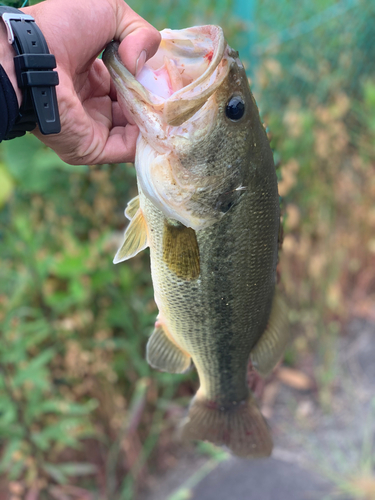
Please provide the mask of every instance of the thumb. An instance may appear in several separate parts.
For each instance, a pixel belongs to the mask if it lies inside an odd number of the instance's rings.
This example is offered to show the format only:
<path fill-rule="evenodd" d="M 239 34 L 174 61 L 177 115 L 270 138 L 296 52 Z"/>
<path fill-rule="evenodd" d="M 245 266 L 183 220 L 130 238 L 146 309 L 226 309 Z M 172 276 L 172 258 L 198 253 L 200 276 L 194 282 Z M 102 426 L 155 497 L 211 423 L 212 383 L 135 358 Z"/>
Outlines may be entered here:
<path fill-rule="evenodd" d="M 155 54 L 160 44 L 161 38 L 159 31 L 142 18 L 136 13 L 122 0 L 117 0 L 120 5 L 117 14 L 117 27 L 115 39 L 120 40 L 119 53 L 123 63 L 132 74 L 139 72 L 145 62 Z"/>

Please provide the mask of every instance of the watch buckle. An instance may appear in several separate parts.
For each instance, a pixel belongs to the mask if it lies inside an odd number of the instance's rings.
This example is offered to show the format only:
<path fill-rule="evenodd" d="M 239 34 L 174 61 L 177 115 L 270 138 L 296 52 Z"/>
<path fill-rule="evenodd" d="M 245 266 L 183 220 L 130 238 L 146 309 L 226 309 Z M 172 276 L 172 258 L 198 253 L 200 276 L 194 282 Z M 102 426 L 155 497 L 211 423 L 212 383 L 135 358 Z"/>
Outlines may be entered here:
<path fill-rule="evenodd" d="M 33 17 L 29 15 L 23 14 L 12 13 L 6 12 L 7 13 L 3 13 L 1 17 L 2 17 L 7 29 L 8 37 L 8 42 L 11 44 L 15 43 L 14 42 L 14 34 L 10 21 L 14 20 L 17 21 L 35 21 Z"/>

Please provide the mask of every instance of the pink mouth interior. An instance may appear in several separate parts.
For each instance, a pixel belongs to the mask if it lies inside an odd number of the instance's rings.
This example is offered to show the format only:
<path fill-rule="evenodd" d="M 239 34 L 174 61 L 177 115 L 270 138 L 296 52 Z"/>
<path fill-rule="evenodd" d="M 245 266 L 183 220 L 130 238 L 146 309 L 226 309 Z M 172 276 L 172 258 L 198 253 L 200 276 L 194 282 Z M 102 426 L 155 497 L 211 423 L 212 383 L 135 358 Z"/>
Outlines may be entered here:
<path fill-rule="evenodd" d="M 171 80 L 168 72 L 164 64 L 160 69 L 154 70 L 145 65 L 137 77 L 137 80 L 147 89 L 154 94 L 165 99 L 169 98 L 176 90 L 173 89 Z"/>
<path fill-rule="evenodd" d="M 154 94 L 164 99 L 168 99 L 174 93 L 190 84 L 205 72 L 211 62 L 213 55 L 213 50 L 208 46 L 206 50 L 194 53 L 194 58 L 185 58 L 183 57 L 174 59 L 170 57 L 159 55 L 149 60 L 137 76 L 137 80 L 147 89 Z"/>

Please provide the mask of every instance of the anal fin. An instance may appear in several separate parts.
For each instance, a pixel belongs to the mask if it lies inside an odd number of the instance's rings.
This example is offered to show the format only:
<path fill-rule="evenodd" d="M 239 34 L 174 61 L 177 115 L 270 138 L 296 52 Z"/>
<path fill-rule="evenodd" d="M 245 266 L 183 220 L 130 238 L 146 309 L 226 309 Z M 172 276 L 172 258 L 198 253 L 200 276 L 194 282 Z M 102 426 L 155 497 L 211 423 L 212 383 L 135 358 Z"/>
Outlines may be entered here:
<path fill-rule="evenodd" d="M 162 325 L 157 324 L 147 344 L 146 353 L 148 363 L 154 368 L 171 373 L 182 373 L 188 370 L 191 363 L 191 359 L 189 355 L 181 350 L 177 345 L 173 343 L 167 335 Z"/>
<path fill-rule="evenodd" d="M 290 340 L 290 327 L 288 319 L 288 309 L 279 292 L 275 291 L 271 312 L 267 327 L 250 354 L 250 359 L 255 369 L 263 376 L 268 375 L 275 367 L 278 362 L 281 358 L 286 347 Z"/>
<path fill-rule="evenodd" d="M 136 213 L 130 222 L 124 234 L 124 240 L 116 254 L 113 262 L 116 264 L 133 257 L 148 246 L 147 235 L 147 226 L 141 209 L 138 209 Z"/>

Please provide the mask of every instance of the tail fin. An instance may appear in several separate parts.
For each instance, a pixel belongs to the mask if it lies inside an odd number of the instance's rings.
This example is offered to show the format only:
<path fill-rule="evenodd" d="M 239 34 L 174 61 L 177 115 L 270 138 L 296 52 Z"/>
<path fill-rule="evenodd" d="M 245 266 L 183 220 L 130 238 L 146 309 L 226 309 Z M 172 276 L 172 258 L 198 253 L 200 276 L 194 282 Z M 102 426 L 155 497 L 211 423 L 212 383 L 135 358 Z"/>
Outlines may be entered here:
<path fill-rule="evenodd" d="M 249 395 L 248 399 L 239 403 L 228 409 L 221 409 L 215 404 L 211 403 L 204 399 L 195 397 L 191 405 L 188 417 L 182 430 L 183 438 L 195 440 L 205 440 L 217 445 L 226 445 L 236 456 L 247 458 L 255 458 L 266 457 L 271 454 L 273 445 L 268 426 L 258 407 L 253 397 Z"/>

